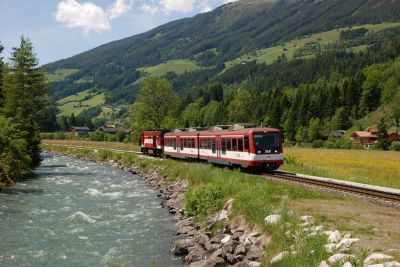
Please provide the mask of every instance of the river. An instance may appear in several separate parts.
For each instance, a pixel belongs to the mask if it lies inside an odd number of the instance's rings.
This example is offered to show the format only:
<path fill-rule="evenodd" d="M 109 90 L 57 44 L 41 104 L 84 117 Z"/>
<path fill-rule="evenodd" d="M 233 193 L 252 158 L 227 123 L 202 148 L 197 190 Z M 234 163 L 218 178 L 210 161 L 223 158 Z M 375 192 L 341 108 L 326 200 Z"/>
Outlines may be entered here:
<path fill-rule="evenodd" d="M 157 192 L 146 185 L 142 179 L 122 170 L 92 162 L 84 161 L 68 157 L 43 154 L 43 163 L 35 172 L 35 177 L 23 181 L 12 187 L 0 191 L 0 266 L 125 266 L 181 266 L 180 261 L 169 255 L 169 249 L 176 239 L 173 217 L 160 207 L 160 202 L 157 198 Z"/>

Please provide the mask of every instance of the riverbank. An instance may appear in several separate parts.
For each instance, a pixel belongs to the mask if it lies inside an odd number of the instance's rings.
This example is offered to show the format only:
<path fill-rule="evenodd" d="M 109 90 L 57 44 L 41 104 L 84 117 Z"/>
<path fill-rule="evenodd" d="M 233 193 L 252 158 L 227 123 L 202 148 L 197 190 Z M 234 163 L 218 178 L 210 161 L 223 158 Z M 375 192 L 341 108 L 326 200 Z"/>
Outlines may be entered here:
<path fill-rule="evenodd" d="M 316 266 L 337 252 L 336 248 L 329 251 L 325 248 L 329 231 L 324 232 L 321 230 L 336 230 L 340 225 L 329 221 L 331 216 L 315 213 L 313 218 L 305 215 L 309 206 L 319 203 L 329 202 L 342 206 L 355 201 L 328 193 L 309 190 L 304 188 L 267 180 L 257 176 L 215 167 L 211 165 L 141 157 L 126 153 L 116 153 L 103 150 L 75 149 L 60 147 L 43 146 L 51 151 L 65 153 L 87 159 L 100 161 L 140 173 L 149 183 L 158 188 L 165 206 L 181 220 L 178 226 L 183 239 L 175 244 L 173 251 L 176 254 L 184 254 L 186 263 L 191 262 L 192 266 L 199 266 L 214 257 L 213 264 L 222 264 L 217 262 L 223 260 L 225 265 L 248 266 L 251 260 L 254 267 L 260 262 L 265 266 Z M 351 244 L 345 248 L 346 252 L 354 254 L 354 264 L 366 257 L 365 250 L 350 248 Z M 258 249 L 260 258 L 247 257 L 252 245 L 257 243 L 259 248 L 266 246 L 264 251 Z M 348 239 L 352 229 L 346 228 L 340 237 Z M 224 207 L 229 199 L 233 199 L 232 208 Z M 238 247 L 247 241 L 242 251 Z M 271 218 L 280 218 L 271 224 Z M 304 206 L 295 209 L 300 203 Z"/>

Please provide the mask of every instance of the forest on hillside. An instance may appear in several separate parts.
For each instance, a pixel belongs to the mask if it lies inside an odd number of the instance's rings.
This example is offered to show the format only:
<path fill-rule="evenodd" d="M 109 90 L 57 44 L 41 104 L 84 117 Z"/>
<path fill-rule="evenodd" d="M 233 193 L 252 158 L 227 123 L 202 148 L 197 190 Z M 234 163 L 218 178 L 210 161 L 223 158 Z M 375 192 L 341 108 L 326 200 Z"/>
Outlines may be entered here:
<path fill-rule="evenodd" d="M 328 45 L 313 57 L 288 60 L 283 56 L 271 65 L 259 64 L 252 62 L 235 66 L 220 74 L 221 69 L 217 67 L 204 69 L 179 75 L 167 73 L 164 78 L 170 81 L 181 99 L 174 126 L 185 127 L 197 126 L 208 127 L 213 125 L 243 122 L 250 122 L 283 129 L 287 141 L 310 142 L 329 134 L 332 130 L 361 129 L 371 125 L 362 123 L 362 119 L 374 112 L 384 119 L 385 124 L 389 127 L 399 127 L 400 113 L 400 26 L 375 33 L 368 34 L 363 30 L 358 29 L 342 32 L 341 42 Z M 74 123 L 68 123 L 72 118 L 62 117 L 62 124 L 66 129 L 73 124 L 92 125 L 91 118 L 100 112 L 99 108 L 92 108 L 72 119 Z M 124 100 L 128 103 L 132 103 L 133 93 L 140 89 L 138 84 L 134 90 L 130 87 L 123 90 L 128 94 L 113 95 L 120 100 Z M 367 49 L 360 52 L 355 52 L 346 49 L 355 45 L 368 45 Z M 108 97 L 113 96 L 112 92 Z"/>

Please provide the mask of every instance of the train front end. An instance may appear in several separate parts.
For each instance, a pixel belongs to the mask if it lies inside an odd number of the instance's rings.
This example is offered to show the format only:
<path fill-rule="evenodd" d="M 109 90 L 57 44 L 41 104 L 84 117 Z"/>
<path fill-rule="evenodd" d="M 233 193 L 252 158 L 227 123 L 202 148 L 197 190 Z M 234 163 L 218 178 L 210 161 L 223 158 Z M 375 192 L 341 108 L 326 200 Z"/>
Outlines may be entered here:
<path fill-rule="evenodd" d="M 253 129 L 249 137 L 250 141 L 250 151 L 252 158 L 250 167 L 269 170 L 275 170 L 279 168 L 283 163 L 283 153 L 282 140 L 283 142 L 281 131 L 277 129 L 267 128 L 260 128 L 258 129 Z"/>

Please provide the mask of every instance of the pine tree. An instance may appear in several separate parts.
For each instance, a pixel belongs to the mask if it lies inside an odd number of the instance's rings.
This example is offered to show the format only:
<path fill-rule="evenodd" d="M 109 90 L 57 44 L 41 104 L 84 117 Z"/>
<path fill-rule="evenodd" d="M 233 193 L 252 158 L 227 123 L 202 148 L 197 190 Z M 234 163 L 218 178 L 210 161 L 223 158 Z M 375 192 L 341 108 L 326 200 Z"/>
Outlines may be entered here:
<path fill-rule="evenodd" d="M 44 108 L 46 89 L 45 77 L 43 72 L 38 67 L 38 61 L 34 52 L 32 44 L 30 40 L 22 36 L 20 46 L 13 49 L 10 60 L 10 64 L 7 68 L 7 72 L 5 76 L 3 93 L 5 98 L 3 111 L 6 117 L 12 118 L 23 127 L 20 130 L 26 134 L 25 138 L 28 144 L 27 148 L 32 160 L 32 167 L 37 166 L 40 162 L 40 151 L 39 122 L 42 116 L 41 112 Z"/>
<path fill-rule="evenodd" d="M 0 43 L 0 106 L 1 108 L 4 100 L 3 93 L 3 59 L 1 55 L 2 52 L 4 48 Z"/>

